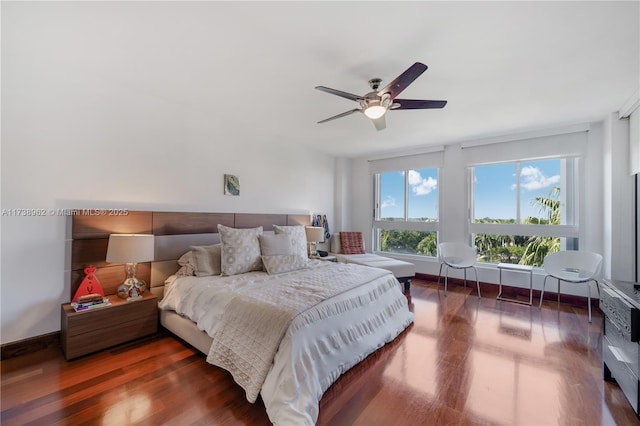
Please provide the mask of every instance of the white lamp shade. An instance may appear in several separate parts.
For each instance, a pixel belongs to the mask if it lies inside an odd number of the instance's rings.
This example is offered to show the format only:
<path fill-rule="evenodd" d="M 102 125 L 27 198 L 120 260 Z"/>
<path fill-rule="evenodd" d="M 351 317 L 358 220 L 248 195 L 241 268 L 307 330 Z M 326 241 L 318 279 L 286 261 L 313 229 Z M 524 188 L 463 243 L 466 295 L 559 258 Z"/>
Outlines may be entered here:
<path fill-rule="evenodd" d="M 135 263 L 152 261 L 154 258 L 154 236 L 147 234 L 111 234 L 109 238 L 106 261 L 112 263 Z"/>
<path fill-rule="evenodd" d="M 315 243 L 324 241 L 324 228 L 320 227 L 306 226 L 305 229 L 306 236 L 307 242 Z"/>

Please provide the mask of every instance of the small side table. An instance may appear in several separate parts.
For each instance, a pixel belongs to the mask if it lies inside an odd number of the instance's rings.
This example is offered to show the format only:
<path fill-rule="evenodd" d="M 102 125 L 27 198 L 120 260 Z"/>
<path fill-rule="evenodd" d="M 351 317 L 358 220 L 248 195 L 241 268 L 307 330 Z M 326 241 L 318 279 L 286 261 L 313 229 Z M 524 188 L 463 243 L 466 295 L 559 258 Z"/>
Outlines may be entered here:
<path fill-rule="evenodd" d="M 514 264 L 504 263 L 500 263 L 496 266 L 499 270 L 499 292 L 496 299 L 506 301 L 517 303 L 532 305 L 533 289 L 532 283 L 533 283 L 533 266 Z M 502 297 L 502 271 L 504 270 L 517 272 L 528 273 L 529 275 L 530 288 L 529 291 L 529 302 L 506 298 Z"/>
<path fill-rule="evenodd" d="M 69 303 L 61 305 L 61 345 L 66 359 L 68 360 L 136 339 L 145 336 L 156 333 L 158 328 L 158 300 L 156 296 L 147 291 L 140 300 L 127 302 L 116 295 L 106 296 L 111 302 L 111 306 L 76 313 Z"/>

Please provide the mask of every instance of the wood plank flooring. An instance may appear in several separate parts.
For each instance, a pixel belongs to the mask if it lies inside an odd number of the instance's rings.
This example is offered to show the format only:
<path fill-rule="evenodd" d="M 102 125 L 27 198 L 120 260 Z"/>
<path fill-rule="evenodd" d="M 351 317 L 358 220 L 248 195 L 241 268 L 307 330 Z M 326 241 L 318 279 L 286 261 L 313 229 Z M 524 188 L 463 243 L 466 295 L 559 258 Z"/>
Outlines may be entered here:
<path fill-rule="evenodd" d="M 640 423 L 619 388 L 614 383 L 603 382 L 601 357 L 602 317 L 596 308 L 592 324 L 588 324 L 586 308 L 545 301 L 542 309 L 496 300 L 495 295 L 485 292 L 479 300 L 471 288 L 451 285 L 446 298 L 434 283 L 416 280 L 412 283 L 410 304 L 415 316 L 415 323 L 395 340 L 373 354 L 341 377 L 325 394 L 320 405 L 319 425 L 555 425 L 635 425 Z M 254 404 L 247 403 L 241 389 L 225 371 L 207 364 L 204 355 L 167 333 L 161 334 L 67 362 L 57 347 L 1 362 L 1 425 L 103 424 L 108 425 L 265 425 L 270 424 L 261 400 Z"/>

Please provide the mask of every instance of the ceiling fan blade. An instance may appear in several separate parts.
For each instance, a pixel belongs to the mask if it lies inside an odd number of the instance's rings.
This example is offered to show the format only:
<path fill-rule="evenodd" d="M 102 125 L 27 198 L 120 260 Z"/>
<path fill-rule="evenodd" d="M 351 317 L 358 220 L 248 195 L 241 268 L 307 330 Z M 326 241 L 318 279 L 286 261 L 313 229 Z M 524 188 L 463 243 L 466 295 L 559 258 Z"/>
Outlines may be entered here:
<path fill-rule="evenodd" d="M 354 110 L 347 111 L 343 113 L 333 116 L 323 120 L 317 122 L 317 124 L 319 124 L 323 123 L 349 115 L 356 112 L 361 112 L 361 110 L 359 109 L 352 109 Z"/>
<path fill-rule="evenodd" d="M 447 104 L 447 100 L 423 100 L 401 99 L 395 99 L 391 109 L 396 110 L 423 109 L 434 109 L 443 108 Z"/>
<path fill-rule="evenodd" d="M 397 96 L 428 68 L 426 65 L 419 62 L 416 62 L 394 80 L 378 92 L 378 95 L 381 96 L 385 93 L 389 93 L 392 100 Z"/>
<path fill-rule="evenodd" d="M 382 115 L 380 118 L 374 119 L 371 120 L 378 131 L 383 130 L 386 128 L 386 124 L 385 115 Z"/>
<path fill-rule="evenodd" d="M 330 88 L 323 86 L 316 86 L 315 89 L 331 94 L 355 101 L 358 101 L 362 99 L 362 96 L 356 95 L 338 90 Z"/>

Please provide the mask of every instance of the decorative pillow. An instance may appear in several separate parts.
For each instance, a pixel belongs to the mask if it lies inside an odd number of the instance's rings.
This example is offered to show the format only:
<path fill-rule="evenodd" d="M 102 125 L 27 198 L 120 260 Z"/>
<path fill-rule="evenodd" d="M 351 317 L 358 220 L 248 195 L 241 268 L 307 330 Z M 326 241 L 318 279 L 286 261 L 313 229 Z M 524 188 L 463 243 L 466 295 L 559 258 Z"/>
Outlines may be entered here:
<path fill-rule="evenodd" d="M 302 257 L 298 255 L 263 255 L 262 258 L 267 273 L 271 275 L 283 273 L 308 268 L 308 261 L 307 257 Z"/>
<path fill-rule="evenodd" d="M 196 266 L 195 271 L 195 275 L 200 277 L 204 276 L 221 275 L 221 260 L 222 244 L 213 244 L 215 245 L 201 246 L 191 246 L 192 251 Z"/>
<path fill-rule="evenodd" d="M 287 234 L 291 236 L 291 241 L 293 248 L 293 253 L 306 259 L 308 256 L 306 234 L 304 226 L 300 225 L 292 226 L 285 226 L 273 225 L 274 231 L 276 235 L 281 234 Z"/>
<path fill-rule="evenodd" d="M 262 270 L 262 264 L 259 237 L 263 231 L 262 227 L 243 229 L 237 229 L 218 224 L 217 228 L 222 242 L 222 254 L 221 269 L 222 275 L 228 276 L 253 271 L 257 271 Z"/>
<path fill-rule="evenodd" d="M 362 234 L 361 232 L 340 232 L 340 240 L 342 253 L 347 254 L 363 254 L 365 253 L 363 241 Z"/>
<path fill-rule="evenodd" d="M 263 234 L 259 236 L 261 252 L 262 256 L 283 255 L 294 255 L 293 247 L 290 234 Z"/>
<path fill-rule="evenodd" d="M 177 271 L 175 275 L 180 276 L 194 276 L 196 272 L 197 267 L 196 266 L 195 259 L 191 250 L 182 255 L 178 260 L 177 263 L 182 267 Z"/>

